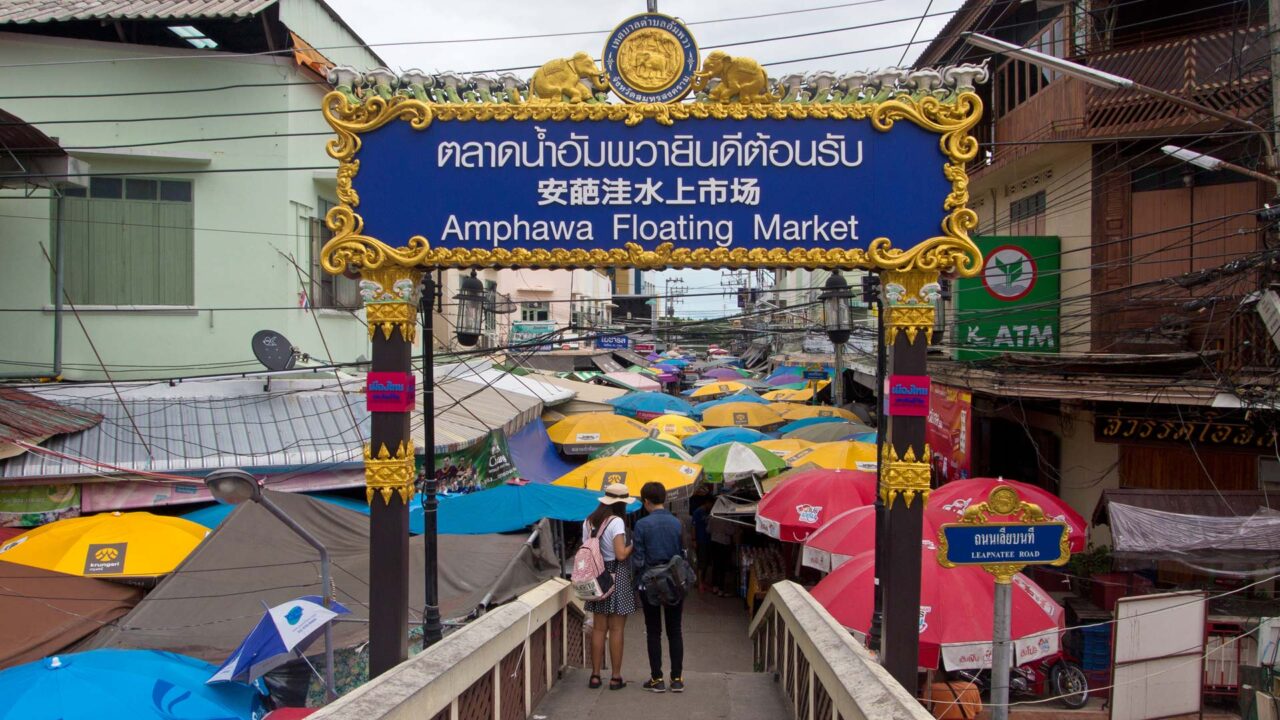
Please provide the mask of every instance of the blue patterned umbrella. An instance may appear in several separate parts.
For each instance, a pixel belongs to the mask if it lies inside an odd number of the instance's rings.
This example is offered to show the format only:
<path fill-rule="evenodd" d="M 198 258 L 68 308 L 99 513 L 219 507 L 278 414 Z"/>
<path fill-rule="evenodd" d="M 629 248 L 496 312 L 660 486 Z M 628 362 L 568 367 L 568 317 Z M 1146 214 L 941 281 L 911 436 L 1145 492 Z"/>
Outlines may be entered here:
<path fill-rule="evenodd" d="M 733 442 L 750 443 L 770 438 L 771 436 L 753 429 L 741 427 L 726 427 L 709 430 L 686 437 L 683 442 L 686 449 L 695 452 L 700 452 L 708 448 L 725 443 Z"/>
<path fill-rule="evenodd" d="M 634 392 L 606 401 L 613 406 L 617 414 L 633 417 L 643 415 L 646 420 L 666 414 L 675 414 L 687 416 L 693 416 L 695 411 L 692 405 L 687 401 L 678 397 L 658 392 Z"/>
<path fill-rule="evenodd" d="M 699 415 L 708 409 L 718 405 L 733 402 L 745 402 L 763 404 L 771 404 L 770 401 L 764 399 L 758 395 L 748 392 L 745 392 L 737 394 L 731 395 L 697 404 L 692 407 L 693 411 Z"/>
<path fill-rule="evenodd" d="M 847 422 L 843 417 L 822 417 L 814 416 L 793 421 L 779 428 L 778 432 L 785 435 L 786 433 L 806 427 L 814 425 L 835 422 Z"/>

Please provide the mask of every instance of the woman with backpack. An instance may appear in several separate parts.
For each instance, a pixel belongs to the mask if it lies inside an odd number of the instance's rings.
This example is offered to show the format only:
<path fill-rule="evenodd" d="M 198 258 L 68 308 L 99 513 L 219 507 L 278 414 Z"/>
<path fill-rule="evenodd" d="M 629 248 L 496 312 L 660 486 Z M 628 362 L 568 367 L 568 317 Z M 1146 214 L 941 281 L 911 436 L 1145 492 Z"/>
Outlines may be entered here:
<path fill-rule="evenodd" d="M 627 685 L 620 674 L 623 660 L 625 623 L 628 615 L 637 610 L 633 574 L 628 560 L 633 550 L 627 539 L 625 517 L 629 503 L 633 502 L 624 483 L 613 483 L 606 486 L 599 505 L 583 523 L 584 546 L 590 539 L 598 539 L 599 552 L 604 562 L 604 569 L 612 579 L 611 587 L 603 599 L 587 600 L 584 610 L 594 614 L 591 644 L 592 673 L 588 687 L 598 688 L 602 685 L 601 672 L 607 638 L 613 673 L 609 685 L 610 690 L 620 690 Z"/>

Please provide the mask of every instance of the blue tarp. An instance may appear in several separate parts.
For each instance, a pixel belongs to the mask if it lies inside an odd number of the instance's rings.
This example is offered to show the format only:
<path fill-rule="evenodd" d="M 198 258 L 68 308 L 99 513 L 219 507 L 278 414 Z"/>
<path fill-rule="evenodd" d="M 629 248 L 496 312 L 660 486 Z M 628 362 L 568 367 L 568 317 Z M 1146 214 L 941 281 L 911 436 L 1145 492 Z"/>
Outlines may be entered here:
<path fill-rule="evenodd" d="M 531 483 L 524 485 L 505 484 L 475 493 L 449 496 L 441 499 L 439 511 L 439 532 L 443 534 L 481 534 L 505 532 L 522 529 L 544 518 L 581 522 L 599 505 L 600 493 L 576 488 Z M 636 502 L 633 509 L 639 509 L 640 503 Z"/>
<path fill-rule="evenodd" d="M 562 459 L 557 453 L 549 439 L 544 422 L 540 418 L 532 421 L 518 432 L 508 438 L 508 446 L 513 460 L 521 478 L 534 483 L 549 484 L 576 467 Z"/>

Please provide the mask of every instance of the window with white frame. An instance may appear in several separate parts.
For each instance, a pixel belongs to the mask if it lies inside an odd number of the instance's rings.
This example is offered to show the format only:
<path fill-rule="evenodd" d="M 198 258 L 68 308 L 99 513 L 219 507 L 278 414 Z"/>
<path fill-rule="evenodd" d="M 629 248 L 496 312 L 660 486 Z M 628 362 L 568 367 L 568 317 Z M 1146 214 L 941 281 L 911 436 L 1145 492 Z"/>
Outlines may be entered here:
<path fill-rule="evenodd" d="M 548 322 L 550 318 L 548 302 L 542 301 L 534 301 L 532 302 L 522 302 L 520 306 L 521 318 L 521 322 Z"/>

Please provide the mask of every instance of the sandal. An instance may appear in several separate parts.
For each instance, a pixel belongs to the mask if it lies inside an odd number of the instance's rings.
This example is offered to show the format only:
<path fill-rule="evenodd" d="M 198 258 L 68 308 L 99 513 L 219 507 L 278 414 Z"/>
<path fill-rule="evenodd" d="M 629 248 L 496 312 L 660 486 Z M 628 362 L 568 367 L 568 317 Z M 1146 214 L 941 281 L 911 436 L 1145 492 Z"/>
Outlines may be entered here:
<path fill-rule="evenodd" d="M 626 681 L 619 677 L 611 677 L 609 685 L 609 690 L 619 690 L 625 688 L 627 684 Z"/>
<path fill-rule="evenodd" d="M 594 689 L 599 689 L 602 685 L 602 678 L 598 675 L 591 675 L 589 681 L 589 688 Z"/>

